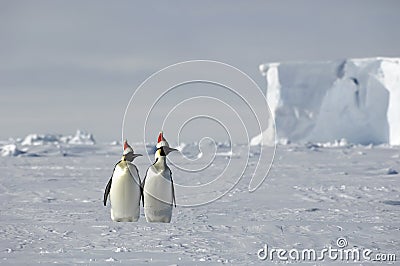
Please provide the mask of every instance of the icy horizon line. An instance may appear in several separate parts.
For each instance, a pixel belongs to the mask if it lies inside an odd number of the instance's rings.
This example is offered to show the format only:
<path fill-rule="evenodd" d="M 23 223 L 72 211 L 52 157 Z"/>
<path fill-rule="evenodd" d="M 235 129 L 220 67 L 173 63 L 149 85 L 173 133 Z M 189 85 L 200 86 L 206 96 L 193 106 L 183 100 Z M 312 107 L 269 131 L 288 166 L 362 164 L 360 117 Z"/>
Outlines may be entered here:
<path fill-rule="evenodd" d="M 336 62 L 352 60 L 356 61 L 360 61 L 384 60 L 393 62 L 394 61 L 400 61 L 400 54 L 399 56 L 395 56 L 393 57 L 387 56 L 357 57 L 346 57 L 333 59 L 319 60 L 290 60 L 276 61 L 272 61 L 264 63 L 259 64 L 260 72 L 262 73 L 266 71 L 262 70 L 262 66 L 267 66 L 283 64 L 294 64 L 315 63 L 332 63 Z"/>

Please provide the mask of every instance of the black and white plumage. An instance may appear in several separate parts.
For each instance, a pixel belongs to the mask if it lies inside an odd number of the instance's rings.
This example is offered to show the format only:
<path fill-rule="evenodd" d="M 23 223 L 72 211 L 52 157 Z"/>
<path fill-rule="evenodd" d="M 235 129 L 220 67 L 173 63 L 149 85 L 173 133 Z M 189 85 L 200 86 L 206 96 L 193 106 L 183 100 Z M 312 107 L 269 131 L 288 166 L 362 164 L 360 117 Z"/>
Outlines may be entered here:
<path fill-rule="evenodd" d="M 144 210 L 147 222 L 161 222 L 168 223 L 171 221 L 173 204 L 176 208 L 175 191 L 172 177 L 172 173 L 166 162 L 166 157 L 171 151 L 175 151 L 177 149 L 170 148 L 168 142 L 164 139 L 162 131 L 158 137 L 157 149 L 155 155 L 155 161 L 147 170 L 143 183 L 144 205 Z"/>
<path fill-rule="evenodd" d="M 122 158 L 115 166 L 111 177 L 105 189 L 103 202 L 105 207 L 108 199 L 110 197 L 111 207 L 111 220 L 119 222 L 133 222 L 138 220 L 140 215 L 140 200 L 143 196 L 140 177 L 137 167 L 131 162 L 137 157 L 142 155 L 138 154 L 135 154 L 133 150 L 125 140 L 124 147 L 124 152 Z"/>

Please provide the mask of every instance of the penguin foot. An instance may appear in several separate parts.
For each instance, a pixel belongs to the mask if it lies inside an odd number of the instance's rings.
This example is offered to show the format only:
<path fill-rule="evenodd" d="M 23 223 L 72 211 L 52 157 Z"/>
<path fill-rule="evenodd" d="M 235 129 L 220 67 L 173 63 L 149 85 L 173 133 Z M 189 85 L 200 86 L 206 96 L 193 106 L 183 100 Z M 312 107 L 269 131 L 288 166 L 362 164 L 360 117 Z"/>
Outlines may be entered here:
<path fill-rule="evenodd" d="M 126 218 L 119 218 L 113 219 L 113 221 L 118 222 L 137 222 L 138 219 L 136 219 L 133 217 L 128 217 Z"/>
<path fill-rule="evenodd" d="M 171 217 L 156 217 L 152 218 L 146 217 L 146 221 L 152 223 L 170 223 L 171 219 Z"/>

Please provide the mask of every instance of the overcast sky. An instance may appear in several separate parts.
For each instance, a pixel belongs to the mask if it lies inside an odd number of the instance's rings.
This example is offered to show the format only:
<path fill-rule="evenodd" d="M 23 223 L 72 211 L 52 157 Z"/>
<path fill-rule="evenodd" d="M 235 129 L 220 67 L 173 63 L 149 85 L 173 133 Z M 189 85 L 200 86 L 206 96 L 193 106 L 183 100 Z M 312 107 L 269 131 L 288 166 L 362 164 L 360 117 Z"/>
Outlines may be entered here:
<path fill-rule="evenodd" d="M 99 141 L 120 139 L 122 118 L 126 106 L 135 88 L 152 73 L 171 64 L 192 59 L 208 59 L 226 62 L 243 70 L 263 87 L 264 83 L 257 67 L 261 63 L 277 61 L 326 60 L 354 57 L 400 56 L 400 1 L 195 1 L 46 1 L 0 0 L 0 126 L 0 139 L 11 137 L 22 137 L 29 133 L 72 133 L 79 128 L 92 132 Z"/>

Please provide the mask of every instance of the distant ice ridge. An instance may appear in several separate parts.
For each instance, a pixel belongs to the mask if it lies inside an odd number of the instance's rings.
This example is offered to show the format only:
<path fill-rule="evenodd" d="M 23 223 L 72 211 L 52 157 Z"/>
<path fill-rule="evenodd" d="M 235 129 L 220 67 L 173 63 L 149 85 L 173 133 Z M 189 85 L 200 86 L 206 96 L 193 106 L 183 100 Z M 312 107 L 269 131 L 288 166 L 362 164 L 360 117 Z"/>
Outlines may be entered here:
<path fill-rule="evenodd" d="M 341 139 L 346 139 L 349 143 L 364 144 L 375 144 L 386 143 L 392 145 L 400 145 L 400 58 L 367 58 L 365 59 L 350 59 L 339 61 L 318 62 L 274 63 L 260 65 L 260 71 L 267 81 L 266 97 L 276 124 L 277 142 L 281 143 L 298 142 L 330 142 Z M 252 139 L 251 144 L 256 145 L 262 144 L 270 145 L 274 132 L 271 122 L 269 127 L 266 131 Z"/>
<path fill-rule="evenodd" d="M 67 146 L 94 145 L 96 142 L 92 134 L 79 130 L 77 130 L 75 135 L 71 136 L 67 136 L 50 134 L 28 134 L 25 138 L 21 139 L 12 139 L 7 142 L 3 142 L 0 146 L 0 157 L 13 156 L 37 156 L 37 154 L 31 151 L 36 151 L 42 146 L 47 148 L 39 150 L 42 153 L 51 154 L 56 150 L 55 154 L 64 154 L 65 156 L 63 149 L 60 144 L 64 144 Z M 19 148 L 21 146 L 25 147 L 23 149 Z"/>
<path fill-rule="evenodd" d="M 29 134 L 22 140 L 21 145 L 26 146 L 30 145 L 31 147 L 32 145 L 35 146 L 42 145 L 50 143 L 58 142 L 59 141 L 59 137 L 54 135 L 48 134 L 43 135 L 39 134 Z"/>
<path fill-rule="evenodd" d="M 49 134 L 29 134 L 22 140 L 21 145 L 26 146 L 34 146 L 50 144 L 57 144 L 61 143 L 68 144 L 94 145 L 96 143 L 94 139 L 93 134 L 82 131 L 78 129 L 74 136 L 68 136 Z"/>

